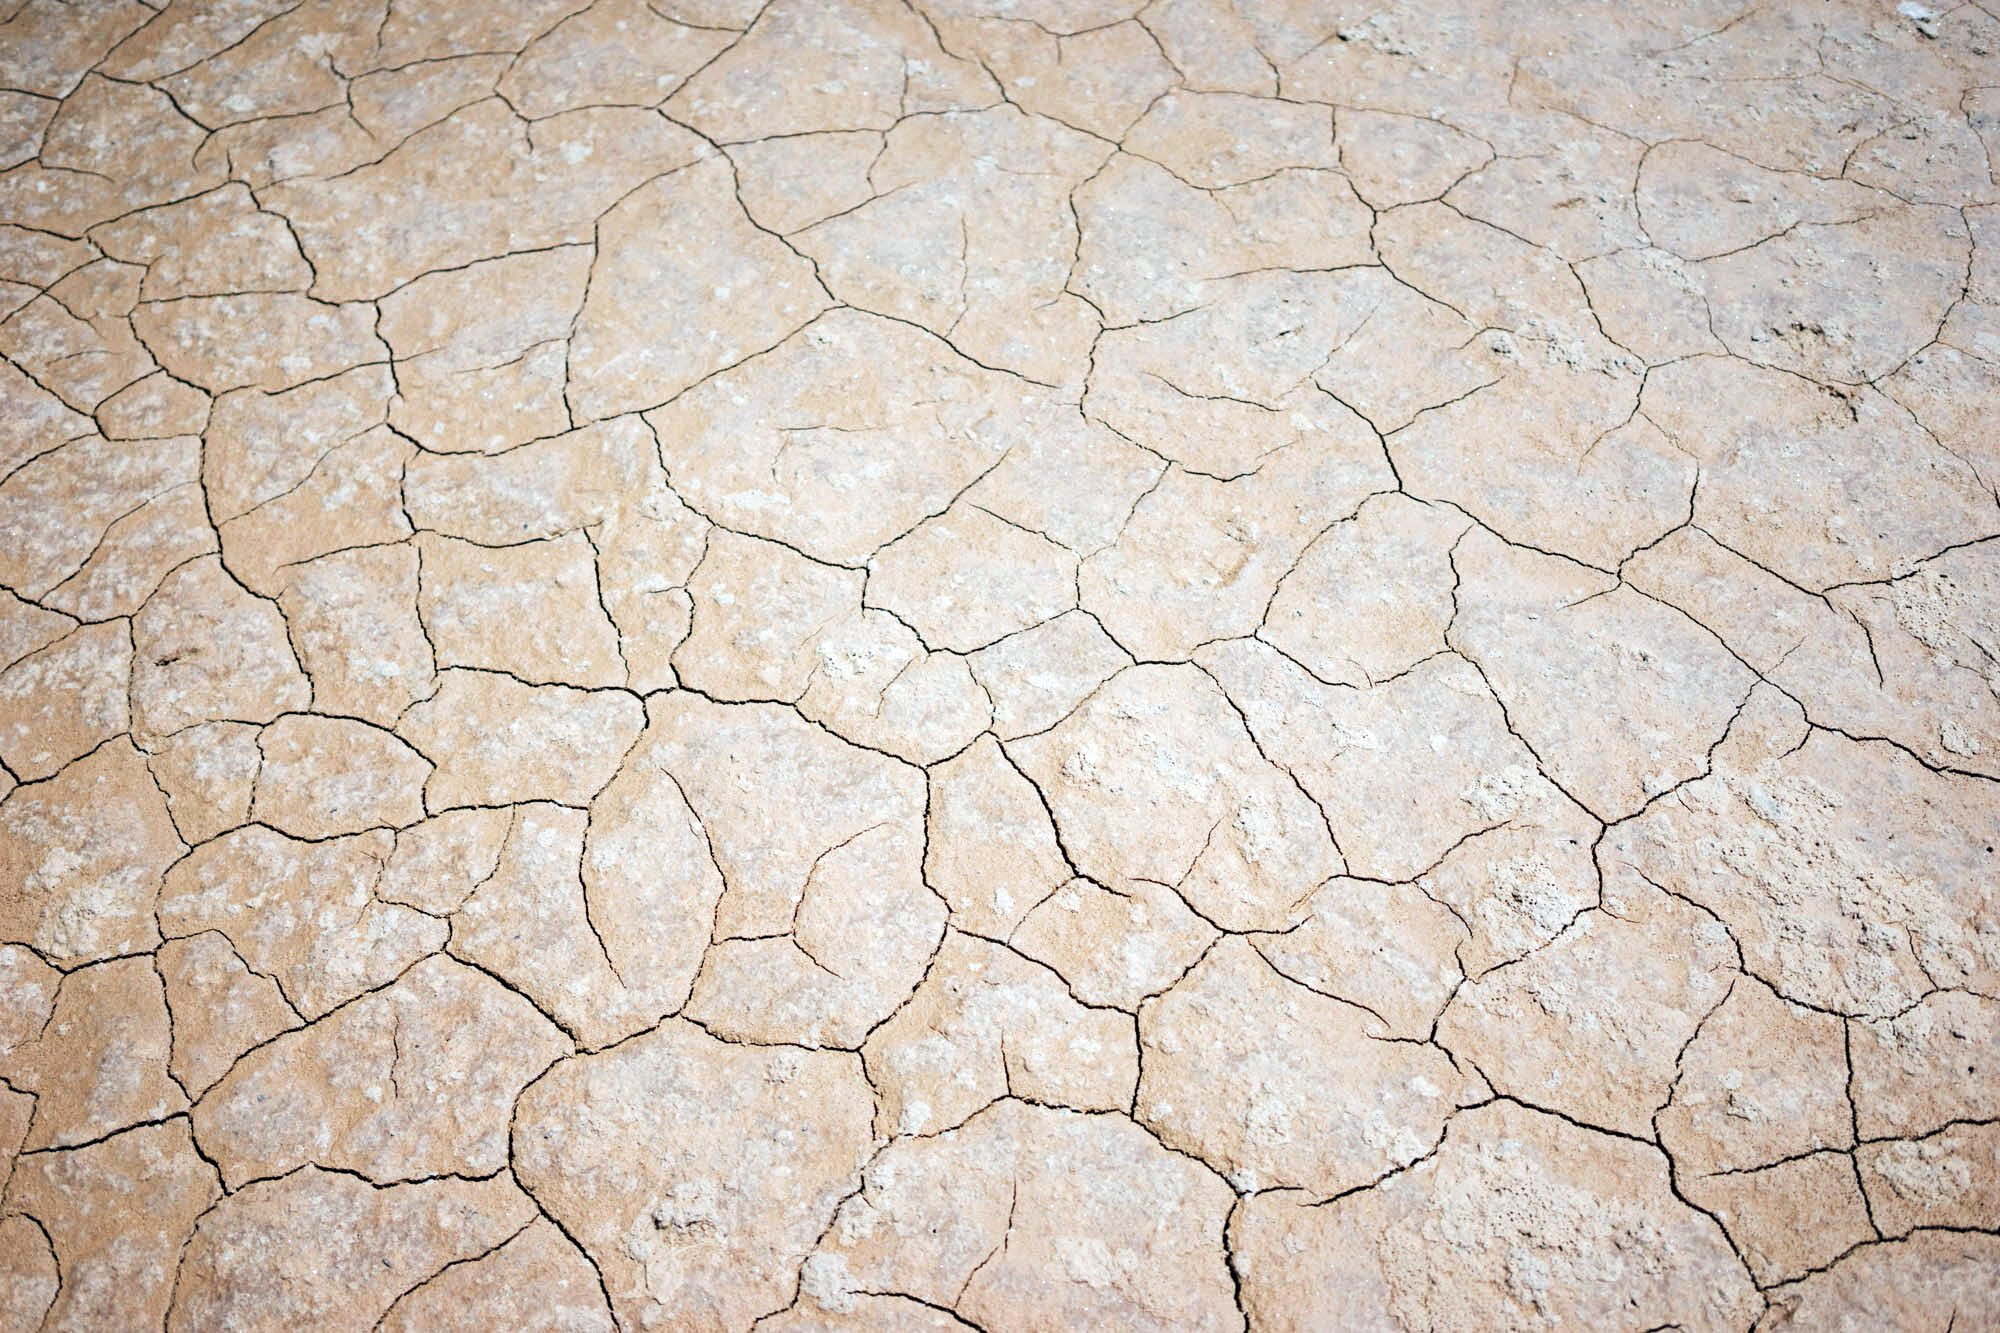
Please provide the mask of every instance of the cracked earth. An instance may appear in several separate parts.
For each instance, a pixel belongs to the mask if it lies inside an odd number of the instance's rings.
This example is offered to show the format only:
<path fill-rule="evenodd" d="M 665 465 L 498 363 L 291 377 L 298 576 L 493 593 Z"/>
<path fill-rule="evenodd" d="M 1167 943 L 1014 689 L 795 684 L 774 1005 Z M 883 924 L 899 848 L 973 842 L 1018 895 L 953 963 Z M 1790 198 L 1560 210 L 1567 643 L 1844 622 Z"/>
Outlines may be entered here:
<path fill-rule="evenodd" d="M 1343 4 L 1283 0 L 204 0 L 4 0 L 0 60 L 0 1329 L 1118 1330 L 2000 1328 L 2000 7 L 1831 2 Z"/>

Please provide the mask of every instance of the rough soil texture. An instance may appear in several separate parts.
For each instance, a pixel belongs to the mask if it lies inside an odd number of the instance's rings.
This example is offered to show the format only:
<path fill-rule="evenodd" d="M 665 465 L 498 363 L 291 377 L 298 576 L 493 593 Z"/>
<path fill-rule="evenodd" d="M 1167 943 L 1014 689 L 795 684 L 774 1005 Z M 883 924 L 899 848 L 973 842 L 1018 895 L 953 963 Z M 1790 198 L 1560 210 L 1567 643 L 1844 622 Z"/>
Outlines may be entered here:
<path fill-rule="evenodd" d="M 0 1333 L 22 1330 L 1648 1330 L 1993 1329 L 2000 1318 L 2000 4 L 1867 0 L 1453 0 L 0 0 Z"/>

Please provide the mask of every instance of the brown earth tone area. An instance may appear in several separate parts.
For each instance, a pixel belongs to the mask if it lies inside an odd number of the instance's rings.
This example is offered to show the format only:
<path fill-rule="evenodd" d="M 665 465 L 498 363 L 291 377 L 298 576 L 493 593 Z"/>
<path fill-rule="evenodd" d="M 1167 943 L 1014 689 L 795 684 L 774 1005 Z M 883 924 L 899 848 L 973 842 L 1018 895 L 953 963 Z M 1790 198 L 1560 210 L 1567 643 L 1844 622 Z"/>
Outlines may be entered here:
<path fill-rule="evenodd" d="M 1841 0 L 1429 4 L 1411 0 L 0 0 L 0 1333 L 22 1330 L 987 1330 L 1977 1330 L 2000 1326 L 2000 5 Z"/>

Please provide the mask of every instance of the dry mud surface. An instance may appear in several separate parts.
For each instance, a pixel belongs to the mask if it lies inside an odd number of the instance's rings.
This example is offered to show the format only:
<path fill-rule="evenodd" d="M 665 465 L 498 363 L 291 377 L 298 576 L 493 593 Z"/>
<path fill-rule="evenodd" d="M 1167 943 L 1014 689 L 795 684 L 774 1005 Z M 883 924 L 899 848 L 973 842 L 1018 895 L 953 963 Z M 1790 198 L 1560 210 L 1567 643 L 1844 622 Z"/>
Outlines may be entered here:
<path fill-rule="evenodd" d="M 2000 1326 L 2000 6 L 1801 1 L 1571 5 L 1263 0 L 3 0 L 0 57 L 0 1329 L 1020 1330 L 1925 1329 Z"/>

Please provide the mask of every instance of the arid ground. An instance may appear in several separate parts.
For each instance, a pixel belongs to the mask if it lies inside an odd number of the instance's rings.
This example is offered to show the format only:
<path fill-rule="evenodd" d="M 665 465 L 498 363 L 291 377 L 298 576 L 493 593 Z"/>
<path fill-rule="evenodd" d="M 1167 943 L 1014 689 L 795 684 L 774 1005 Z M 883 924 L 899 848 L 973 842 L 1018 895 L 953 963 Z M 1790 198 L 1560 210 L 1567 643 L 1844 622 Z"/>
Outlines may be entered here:
<path fill-rule="evenodd" d="M 2000 1327 L 2000 3 L 1454 0 L 0 0 L 0 1330 L 827 1330 L 1974 1330 Z"/>

